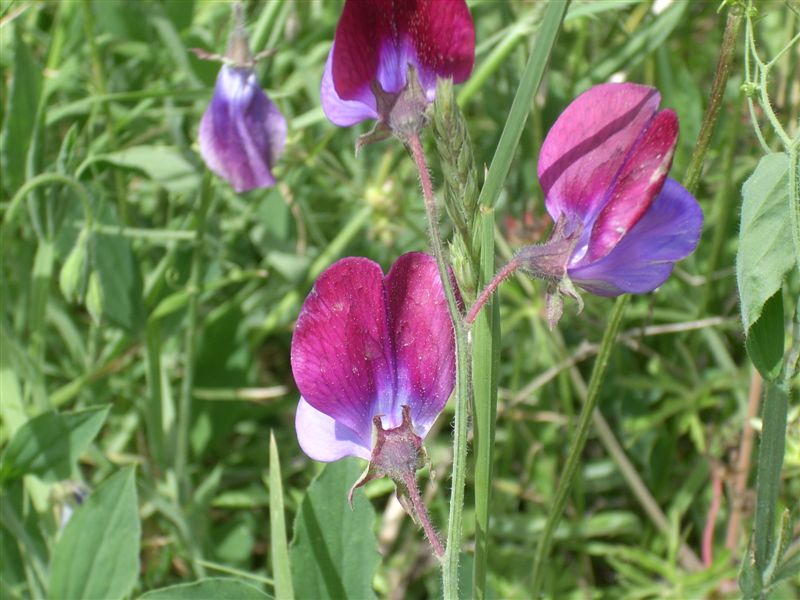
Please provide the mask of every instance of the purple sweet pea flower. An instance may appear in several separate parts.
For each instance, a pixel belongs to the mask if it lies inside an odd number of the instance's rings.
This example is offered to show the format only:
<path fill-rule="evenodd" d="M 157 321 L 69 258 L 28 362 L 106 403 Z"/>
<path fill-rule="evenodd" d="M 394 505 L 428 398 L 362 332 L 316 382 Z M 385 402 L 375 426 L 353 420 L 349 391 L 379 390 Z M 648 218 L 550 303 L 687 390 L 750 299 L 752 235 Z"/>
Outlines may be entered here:
<path fill-rule="evenodd" d="M 390 123 L 388 115 L 401 92 L 407 87 L 409 66 L 413 68 L 421 88 L 423 107 L 434 100 L 437 77 L 452 78 L 456 84 L 468 79 L 474 63 L 475 31 L 465 0 L 347 0 L 337 27 L 334 43 L 327 60 L 321 86 L 321 98 L 323 110 L 330 121 L 339 126 L 348 126 L 369 119 Z"/>
<path fill-rule="evenodd" d="M 288 127 L 283 116 L 258 85 L 253 70 L 223 64 L 218 77 L 212 100 L 201 121 L 199 135 L 200 151 L 207 165 L 214 173 L 228 181 L 237 192 L 244 192 L 256 188 L 273 186 L 276 181 L 271 170 L 283 151 Z"/>
<path fill-rule="evenodd" d="M 580 300 L 573 285 L 602 296 L 650 292 L 667 280 L 675 264 L 693 251 L 698 243 L 703 223 L 702 210 L 693 196 L 677 182 L 666 177 L 671 165 L 678 134 L 678 118 L 671 109 L 659 110 L 660 94 L 651 87 L 628 83 L 609 83 L 593 87 L 574 100 L 559 117 L 547 135 L 540 152 L 538 174 L 545 196 L 545 204 L 556 225 L 549 241 L 541 245 L 523 248 L 501 273 L 504 277 L 517 268 L 551 281 L 548 297 L 548 318 L 552 326 L 561 315 L 561 292 Z"/>
<path fill-rule="evenodd" d="M 365 258 L 345 258 L 332 265 L 320 276 L 301 309 L 292 340 L 291 361 L 294 377 L 301 394 L 295 424 L 300 446 L 309 457 L 324 462 L 334 461 L 346 456 L 355 456 L 369 460 L 389 473 L 377 451 L 383 443 L 382 431 L 396 430 L 405 439 L 414 438 L 407 457 L 412 463 L 416 460 L 421 442 L 444 407 L 453 389 L 455 357 L 453 331 L 434 257 L 419 253 L 409 253 L 400 257 L 385 277 L 379 265 Z M 378 427 L 379 440 L 373 447 L 373 423 Z"/>
<path fill-rule="evenodd" d="M 276 182 L 271 170 L 283 151 L 287 133 L 287 125 L 284 117 L 259 86 L 253 68 L 257 61 L 269 55 L 269 51 L 253 55 L 250 51 L 242 7 L 238 3 L 233 5 L 235 26 L 231 34 L 225 57 L 193 49 L 200 58 L 208 60 L 220 60 L 224 62 L 217 79 L 212 100 L 200 123 L 199 138 L 200 152 L 207 165 L 214 173 L 228 181 L 237 192 L 241 193 L 252 189 L 273 186 Z"/>

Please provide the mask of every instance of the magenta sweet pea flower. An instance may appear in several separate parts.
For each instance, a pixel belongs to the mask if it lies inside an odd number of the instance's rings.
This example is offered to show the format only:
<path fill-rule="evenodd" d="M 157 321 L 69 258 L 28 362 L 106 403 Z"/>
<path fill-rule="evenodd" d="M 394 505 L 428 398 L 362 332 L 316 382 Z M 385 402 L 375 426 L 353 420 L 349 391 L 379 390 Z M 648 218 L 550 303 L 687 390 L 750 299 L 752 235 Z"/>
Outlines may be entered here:
<path fill-rule="evenodd" d="M 671 165 L 678 134 L 678 118 L 671 109 L 659 110 L 660 94 L 651 87 L 629 83 L 609 83 L 593 87 L 573 101 L 556 121 L 546 138 L 540 152 L 538 174 L 545 196 L 546 209 L 557 224 L 547 244 L 523 248 L 515 259 L 523 270 L 555 282 L 559 291 L 575 295 L 573 284 L 595 294 L 606 296 L 650 292 L 667 280 L 675 264 L 693 251 L 698 243 L 703 223 L 703 213 L 695 198 L 677 182 L 667 177 Z M 560 304 L 553 315 L 560 316 Z"/>
<path fill-rule="evenodd" d="M 294 377 L 301 394 L 295 424 L 300 446 L 309 457 L 326 463 L 347 456 L 355 456 L 380 464 L 386 457 L 377 456 L 386 431 L 395 430 L 405 438 L 414 438 L 409 459 L 416 459 L 421 442 L 444 407 L 453 389 L 455 360 L 453 330 L 434 257 L 419 253 L 409 253 L 400 257 L 385 277 L 379 265 L 365 258 L 345 258 L 332 265 L 319 278 L 300 311 L 292 341 L 291 361 Z M 378 442 L 373 447 L 373 423 L 379 434 Z"/>
<path fill-rule="evenodd" d="M 272 186 L 276 183 L 272 170 L 283 150 L 287 133 L 287 123 L 280 111 L 259 86 L 253 68 L 260 56 L 253 56 L 250 51 L 240 8 L 236 15 L 238 24 L 231 36 L 225 58 L 195 50 L 201 58 L 225 61 L 217 78 L 212 100 L 200 123 L 199 138 L 200 152 L 207 165 L 214 173 L 228 181 L 237 192 L 244 192 L 252 189 Z"/>
<path fill-rule="evenodd" d="M 329 120 L 340 126 L 348 126 L 369 119 L 390 123 L 390 113 L 398 97 L 408 85 L 409 65 L 415 71 L 422 93 L 422 109 L 434 99 L 437 77 L 450 78 L 457 84 L 468 78 L 474 63 L 475 32 L 471 16 L 464 0 L 346 0 L 325 69 L 321 86 L 322 107 Z"/>

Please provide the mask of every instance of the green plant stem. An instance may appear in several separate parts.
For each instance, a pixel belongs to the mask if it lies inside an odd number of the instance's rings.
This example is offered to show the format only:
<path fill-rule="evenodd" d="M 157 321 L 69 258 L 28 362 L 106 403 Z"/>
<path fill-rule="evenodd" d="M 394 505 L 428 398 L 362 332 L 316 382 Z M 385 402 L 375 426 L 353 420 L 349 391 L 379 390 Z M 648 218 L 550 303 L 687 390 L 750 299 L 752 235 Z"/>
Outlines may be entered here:
<path fill-rule="evenodd" d="M 763 424 L 759 449 L 754 526 L 754 553 L 756 566 L 759 572 L 764 576 L 774 551 L 775 517 L 781 481 L 780 477 L 785 450 L 788 404 L 788 389 L 784 382 L 772 382 L 767 385 L 762 417 Z"/>
<path fill-rule="evenodd" d="M 592 423 L 593 414 L 599 398 L 599 392 L 606 373 L 611 352 L 621 324 L 624 311 L 629 295 L 622 295 L 617 300 L 603 337 L 590 379 L 586 398 L 579 419 L 571 449 L 557 487 L 556 493 L 543 531 L 540 537 L 534 561 L 531 588 L 531 598 L 538 598 L 542 582 L 544 564 L 549 553 L 552 538 L 565 506 L 570 487 L 579 466 L 580 460 Z"/>
<path fill-rule="evenodd" d="M 212 197 L 211 174 L 206 172 L 201 185 L 200 196 L 196 214 L 195 233 L 195 244 L 193 250 L 190 277 L 188 284 L 190 294 L 187 311 L 187 325 L 184 343 L 184 367 L 177 419 L 177 435 L 174 469 L 180 481 L 184 499 L 189 499 L 190 477 L 186 470 L 188 464 L 189 442 L 189 433 L 191 422 L 192 400 L 192 391 L 194 375 L 195 344 L 199 298 L 201 293 L 205 229 Z"/>
<path fill-rule="evenodd" d="M 709 146 L 719 111 L 721 107 L 731 66 L 734 56 L 737 38 L 742 18 L 742 9 L 734 5 L 728 12 L 723 40 L 707 109 L 688 169 L 684 177 L 684 187 L 693 194 L 696 190 L 702 170 L 703 160 L 699 157 L 704 157 Z"/>
<path fill-rule="evenodd" d="M 497 367 L 500 337 L 499 308 L 496 302 L 488 301 L 487 309 L 475 317 L 475 322 L 470 331 L 474 345 L 474 380 L 473 384 L 475 473 L 475 555 L 473 573 L 473 595 L 479 600 L 485 599 L 488 565 L 492 478 L 497 396 Z M 480 215 L 480 265 L 479 290 L 490 281 L 494 273 L 494 215 L 491 209 L 495 205 L 507 176 L 524 127 L 531 110 L 533 98 L 539 88 L 553 48 L 569 4 L 569 0 L 558 0 L 547 3 L 533 48 L 523 74 L 478 200 Z"/>
<path fill-rule="evenodd" d="M 439 230 L 438 213 L 432 184 L 419 134 L 413 134 L 406 140 L 418 171 L 422 188 L 432 249 L 436 260 L 454 330 L 456 357 L 455 423 L 454 428 L 452 484 L 446 548 L 442 566 L 444 597 L 449 600 L 458 598 L 458 566 L 462 532 L 464 493 L 466 474 L 467 430 L 468 407 L 471 401 L 471 358 L 460 310 L 457 302 L 452 280 L 444 256 L 444 251 Z"/>
<path fill-rule="evenodd" d="M 795 266 L 800 273 L 800 140 L 796 139 L 793 143 L 789 150 L 789 199 L 790 205 L 789 210 L 795 253 Z"/>

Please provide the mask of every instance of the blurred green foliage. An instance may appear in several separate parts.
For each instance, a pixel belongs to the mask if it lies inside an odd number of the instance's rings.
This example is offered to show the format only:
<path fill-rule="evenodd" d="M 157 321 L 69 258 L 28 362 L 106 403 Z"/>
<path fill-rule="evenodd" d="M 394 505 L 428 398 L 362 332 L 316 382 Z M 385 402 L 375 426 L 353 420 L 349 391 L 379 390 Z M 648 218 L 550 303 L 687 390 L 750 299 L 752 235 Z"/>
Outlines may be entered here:
<path fill-rule="evenodd" d="M 188 48 L 222 51 L 231 18 L 228 3 L 185 0 L 79 2 L 4 1 L 0 6 L 2 230 L 0 409 L 3 460 L 0 523 L 0 594 L 8 598 L 40 597 L 69 589 L 64 567 L 69 540 L 103 533 L 114 548 L 131 548 L 132 527 L 75 531 L 87 490 L 94 504 L 138 503 L 140 560 L 135 586 L 108 592 L 119 597 L 207 577 L 227 577 L 182 592 L 235 588 L 229 593 L 273 593 L 268 450 L 270 429 L 278 442 L 288 538 L 300 535 L 289 556 L 298 556 L 308 530 L 303 497 L 321 466 L 304 457 L 297 444 L 292 420 L 297 399 L 288 358 L 294 316 L 318 273 L 341 255 L 365 255 L 387 266 L 401 253 L 425 247 L 424 214 L 412 162 L 396 142 L 372 146 L 354 158 L 355 131 L 331 126 L 320 110 L 317 88 L 342 3 L 317 0 L 246 2 L 254 49 L 276 48 L 275 56 L 257 66 L 260 81 L 290 122 L 289 141 L 277 171 L 279 186 L 237 196 L 224 181 L 215 180 L 203 243 L 194 243 L 203 167 L 196 146 L 197 129 L 219 66 L 198 60 Z M 737 561 L 746 547 L 753 509 L 751 492 L 735 489 L 742 430 L 761 425 L 748 418 L 748 397 L 759 384 L 745 352 L 734 270 L 742 185 L 761 157 L 739 88 L 743 81 L 739 51 L 697 195 L 707 217 L 701 246 L 657 292 L 632 299 L 601 395 L 600 409 L 634 472 L 666 518 L 666 531 L 643 509 L 624 470 L 596 437 L 591 439 L 556 540 L 544 587 L 548 596 L 628 598 L 736 597 Z M 570 304 L 557 332 L 546 331 L 541 285 L 515 278 L 501 289 L 502 341 L 488 583 L 497 597 L 524 598 L 536 542 L 552 497 L 611 301 L 587 296 L 584 313 L 576 316 Z M 496 236 L 501 261 L 520 244 L 540 240 L 549 226 L 534 169 L 538 149 L 551 123 L 574 96 L 596 82 L 620 78 L 656 86 L 681 120 L 681 135 L 672 173 L 679 179 L 686 169 L 706 105 L 725 21 L 715 2 L 642 2 L 573 2 L 499 200 Z M 491 160 L 537 30 L 542 2 L 470 1 L 478 36 L 475 76 L 459 91 L 479 170 Z M 421 598 L 440 593 L 439 571 L 416 527 L 400 513 L 384 481 L 365 488 L 377 514 L 374 529 L 383 558 L 371 584 L 382 598 Z M 428 438 L 432 479 L 422 477 L 435 523 L 446 524 L 451 412 L 445 412 Z M 774 55 L 800 28 L 799 13 L 786 2 L 760 2 L 757 28 L 766 55 Z M 176 416 L 185 368 L 187 328 L 196 334 L 189 453 L 183 472 L 175 472 Z M 796 129 L 800 104 L 797 51 L 786 54 L 772 71 L 774 110 Z M 681 556 L 681 541 L 699 556 L 716 473 L 725 480 L 710 565 L 694 571 Z M 800 495 L 800 461 L 792 433 L 800 430 L 796 388 L 789 391 L 789 441 L 780 506 L 791 507 Z M 73 432 L 49 445 L 60 449 L 53 463 L 19 458 L 44 420 Z M 795 272 L 784 289 L 785 306 L 793 306 L 800 289 Z M 189 284 L 195 251 L 202 263 L 200 291 Z M 731 543 L 725 543 L 732 512 L 744 519 Z M 469 480 L 464 535 L 474 534 Z M 797 596 L 800 586 L 789 581 L 775 597 Z M 49 176 L 12 206 L 21 187 Z M 197 297 L 197 322 L 189 320 L 191 297 Z M 61 516 L 74 510 L 73 520 L 61 533 Z M 432 159 L 434 182 L 442 186 L 436 159 Z"/>

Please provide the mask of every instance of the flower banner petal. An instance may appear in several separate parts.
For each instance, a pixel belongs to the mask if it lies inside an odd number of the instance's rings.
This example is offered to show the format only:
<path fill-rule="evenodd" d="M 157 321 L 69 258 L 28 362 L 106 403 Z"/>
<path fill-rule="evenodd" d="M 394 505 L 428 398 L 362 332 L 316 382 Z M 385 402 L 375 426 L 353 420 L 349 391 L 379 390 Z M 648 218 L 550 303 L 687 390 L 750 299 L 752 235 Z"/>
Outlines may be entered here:
<path fill-rule="evenodd" d="M 294 378 L 302 396 L 311 406 L 346 426 L 362 437 L 369 437 L 375 405 L 394 395 L 394 368 L 391 344 L 389 340 L 382 270 L 378 264 L 365 258 L 346 258 L 336 262 L 320 276 L 306 299 L 299 315 L 292 340 L 291 361 Z"/>
<path fill-rule="evenodd" d="M 608 83 L 592 87 L 575 99 L 559 117 L 550 130 L 541 148 L 538 164 L 538 176 L 546 198 L 546 208 L 556 222 L 562 213 L 581 221 L 588 227 L 606 200 L 609 189 L 641 132 L 657 111 L 661 96 L 654 88 L 630 83 Z"/>
<path fill-rule="evenodd" d="M 693 196 L 677 182 L 668 178 L 660 193 L 647 212 L 606 256 L 595 262 L 569 269 L 569 275 L 573 282 L 592 293 L 605 296 L 614 296 L 624 293 L 647 293 L 659 286 L 669 277 L 675 262 L 685 257 L 695 249 L 699 241 L 703 220 L 702 210 Z"/>
<path fill-rule="evenodd" d="M 437 266 L 434 257 L 421 253 L 409 253 L 400 257 L 393 266 L 386 278 L 390 328 L 394 344 L 397 373 L 397 406 L 393 412 L 397 420 L 396 427 L 400 422 L 400 406 L 406 404 L 410 406 L 413 425 L 418 436 L 424 437 L 436 418 L 443 409 L 453 389 L 455 380 L 455 357 L 454 334 Z"/>
<path fill-rule="evenodd" d="M 413 65 L 417 70 L 419 78 L 430 99 L 435 91 L 436 77 L 451 77 L 457 84 L 469 78 L 474 62 L 475 33 L 473 22 L 465 0 L 347 0 L 336 31 L 334 48 L 332 52 L 332 81 L 340 99 L 370 104 L 371 84 L 378 81 L 385 92 L 397 93 L 405 86 L 408 64 Z"/>

